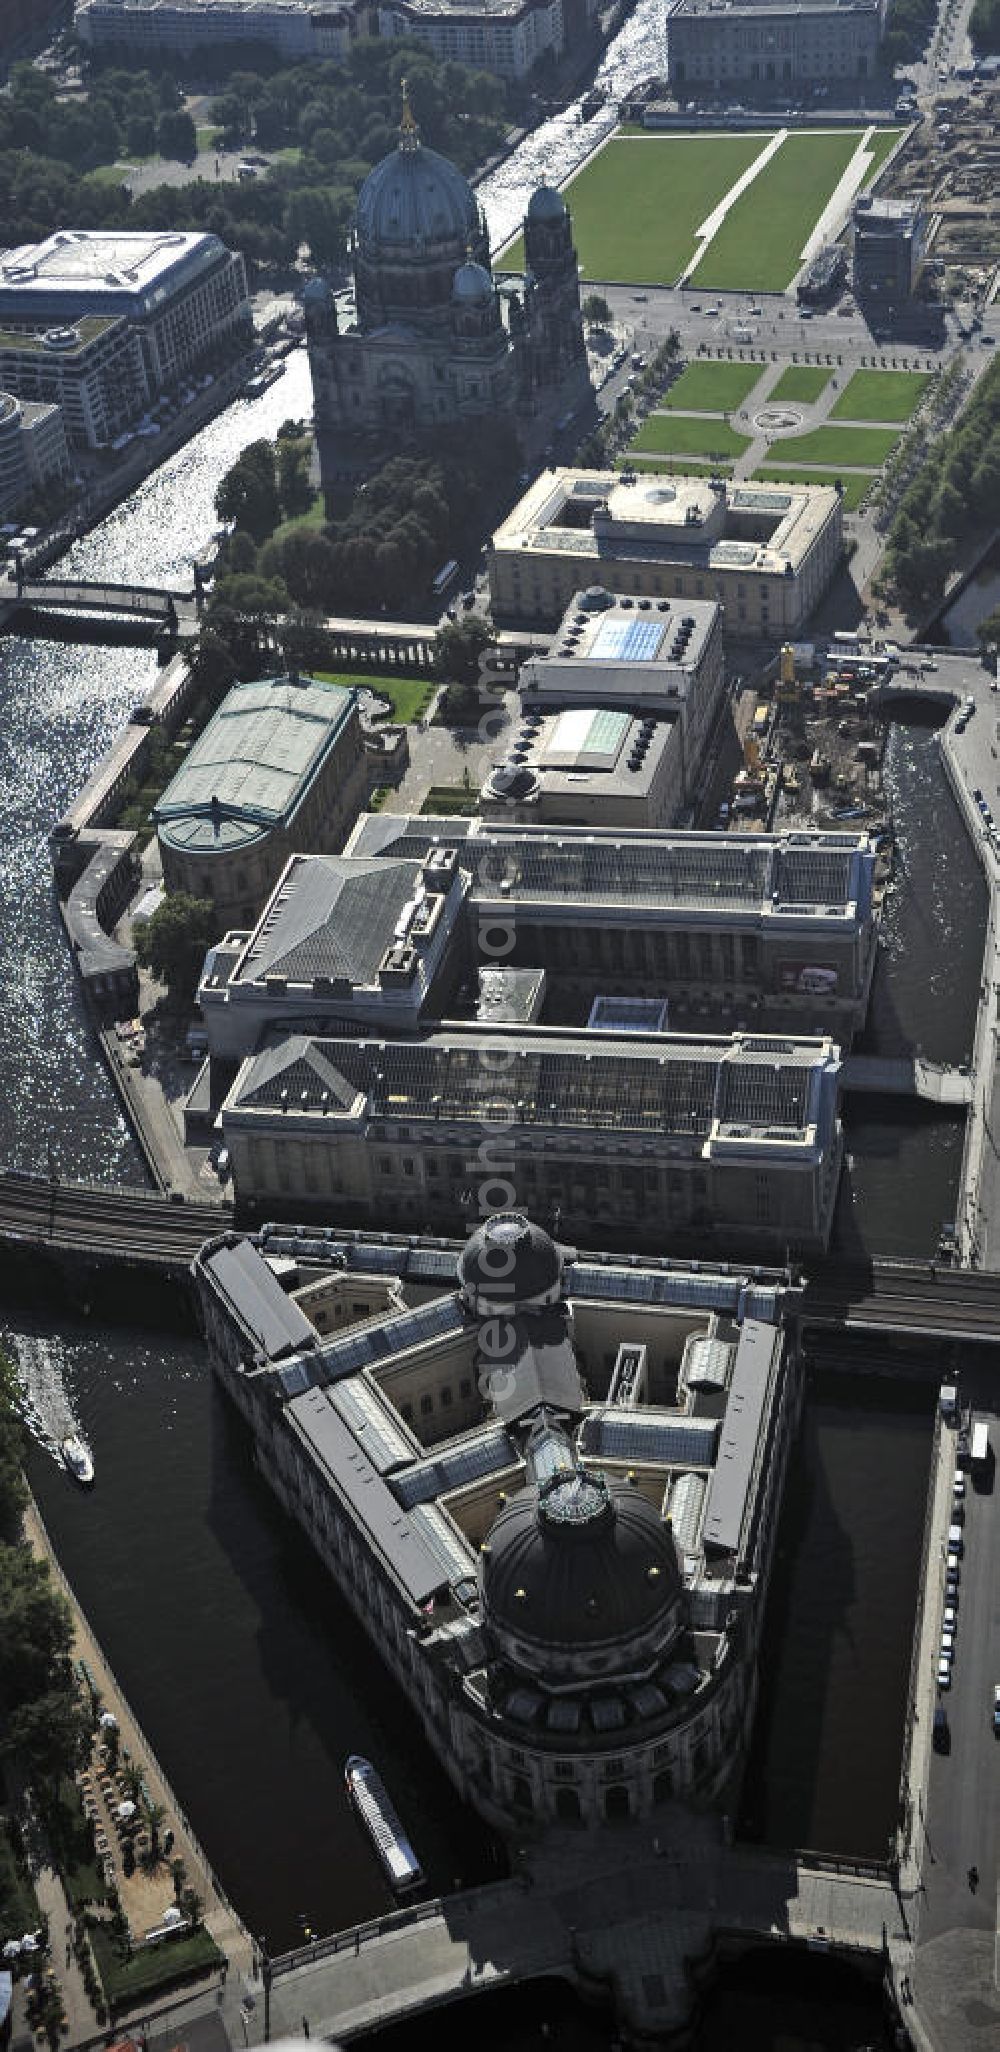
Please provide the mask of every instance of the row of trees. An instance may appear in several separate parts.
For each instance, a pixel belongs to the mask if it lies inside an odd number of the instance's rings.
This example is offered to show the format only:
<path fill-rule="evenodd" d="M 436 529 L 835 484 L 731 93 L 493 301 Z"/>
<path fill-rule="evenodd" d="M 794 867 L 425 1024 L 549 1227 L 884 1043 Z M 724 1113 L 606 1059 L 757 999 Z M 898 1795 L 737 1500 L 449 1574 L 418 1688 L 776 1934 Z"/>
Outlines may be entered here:
<path fill-rule="evenodd" d="M 0 1356 L 0 1674 L 0 1699 L 6 1712 L 2 1751 L 17 1754 L 34 1781 L 52 1786 L 83 1761 L 89 1746 L 92 1720 L 81 1702 L 70 1660 L 72 1628 L 68 1605 L 51 1583 L 49 1569 L 21 1539 L 21 1521 L 27 1498 L 22 1471 L 26 1435 L 19 1409 L 15 1374 L 9 1362 Z"/>
<path fill-rule="evenodd" d="M 181 186 L 158 185 L 132 199 L 123 184 L 83 180 L 72 175 L 154 150 L 189 161 L 196 152 L 196 133 L 172 75 L 107 68 L 94 72 L 87 101 L 59 101 L 49 78 L 29 66 L 16 67 L 9 98 L 0 101 L 0 196 L 7 240 L 14 244 L 42 238 L 64 223 L 85 227 L 212 231 L 259 268 L 287 269 L 304 243 L 319 270 L 340 268 L 357 190 L 373 165 L 393 147 L 398 132 L 401 79 L 407 76 L 413 107 L 427 142 L 470 171 L 500 144 L 508 113 L 503 82 L 457 64 L 439 62 L 420 44 L 365 39 L 354 45 L 345 64 L 311 64 L 273 72 L 232 71 L 213 111 L 225 145 L 287 150 L 288 154 L 266 177 L 244 183 L 199 178 Z"/>
<path fill-rule="evenodd" d="M 916 612 L 941 598 L 949 574 L 962 554 L 996 525 L 996 509 L 1000 501 L 1000 365 L 997 361 L 984 375 L 958 425 L 930 446 L 921 471 L 905 493 L 889 535 L 880 587 Z"/>
<path fill-rule="evenodd" d="M 892 0 L 888 20 L 888 26 L 882 44 L 882 61 L 888 68 L 911 61 L 921 55 L 927 43 L 937 15 L 937 0 Z"/>

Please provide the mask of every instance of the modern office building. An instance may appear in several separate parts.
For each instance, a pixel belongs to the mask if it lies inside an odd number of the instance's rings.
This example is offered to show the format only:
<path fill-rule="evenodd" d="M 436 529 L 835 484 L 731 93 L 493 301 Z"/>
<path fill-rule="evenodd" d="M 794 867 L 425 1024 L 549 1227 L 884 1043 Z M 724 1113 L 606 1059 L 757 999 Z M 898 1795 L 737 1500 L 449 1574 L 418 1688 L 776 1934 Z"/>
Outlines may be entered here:
<path fill-rule="evenodd" d="M 292 674 L 236 685 L 227 695 L 153 809 L 166 888 L 213 901 L 221 927 L 254 922 L 291 854 L 296 850 L 325 851 L 337 849 L 354 823 L 367 791 L 367 768 L 356 692 Z"/>
<path fill-rule="evenodd" d="M 803 82 L 830 81 L 834 91 L 838 80 L 868 80 L 877 74 L 885 16 L 885 0 L 790 0 L 713 0 L 673 0 L 667 11 L 667 65 L 670 84 L 681 92 L 697 86 L 724 93 L 738 86 L 780 91 Z"/>
<path fill-rule="evenodd" d="M 152 395 L 176 389 L 186 373 L 212 353 L 224 352 L 250 340 L 252 325 L 243 255 L 229 251 L 215 235 L 161 231 L 130 232 L 115 230 L 59 230 L 41 243 L 8 250 L 0 258 L 0 331 L 17 328 L 44 339 L 55 329 L 67 332 L 66 351 L 72 348 L 68 332 L 99 315 L 114 320 L 125 317 L 139 342 L 147 388 Z M 50 354 L 59 353 L 59 343 L 46 343 Z"/>
<path fill-rule="evenodd" d="M 235 1064 L 289 1033 L 409 1035 L 458 1015 L 525 1025 L 552 1017 L 586 1028 L 595 999 L 610 996 L 666 1001 L 673 1023 L 753 1028 L 774 1034 L 831 1032 L 847 1046 L 865 1018 L 878 943 L 873 903 L 874 856 L 866 836 L 843 832 L 782 834 L 626 833 L 378 814 L 362 816 L 341 857 L 292 857 L 253 931 L 232 931 L 212 950 L 198 993 L 212 1057 Z M 507 981 L 494 1006 L 478 979 L 503 971 Z"/>
<path fill-rule="evenodd" d="M 287 65 L 311 59 L 344 61 L 356 30 L 353 0 L 78 0 L 74 25 L 84 47 L 96 51 L 116 51 L 141 64 L 190 57 L 195 50 L 257 43 L 267 46 Z"/>
<path fill-rule="evenodd" d="M 142 416 L 154 396 L 138 333 L 124 317 L 84 316 L 72 324 L 46 330 L 0 328 L 0 385 L 26 402 L 59 406 L 69 439 L 75 447 L 104 448 Z"/>
<path fill-rule="evenodd" d="M 801 1376 L 782 1278 L 698 1263 L 580 1255 L 516 1212 L 491 1216 L 466 1244 L 268 1227 L 252 1240 L 229 1233 L 205 1244 L 194 1264 L 197 1302 L 213 1368 L 249 1427 L 260 1472 L 304 1531 L 409 1702 L 416 1722 L 460 1794 L 501 1832 L 648 1820 L 675 1803 L 712 1804 L 737 1783 L 755 1706 L 763 1615 L 786 1465 L 801 1402 Z"/>
<path fill-rule="evenodd" d="M 554 1027 L 494 1028 L 454 1023 L 409 1041 L 289 1034 L 243 1063 L 221 1109 L 221 1125 L 242 1213 L 265 1217 L 295 1204 L 314 1217 L 409 1230 L 460 1231 L 483 1185 L 525 1208 L 592 1243 L 627 1232 L 641 1245 L 661 1247 L 679 1233 L 717 1251 L 820 1252 L 828 1242 L 841 1163 L 842 1139 L 837 1107 L 840 1050 L 826 1037 L 588 1032 Z"/>
<path fill-rule="evenodd" d="M 679 822 L 693 799 L 704 764 L 706 746 L 721 708 L 725 681 L 720 608 L 714 601 L 614 600 L 610 593 L 597 586 L 576 594 L 547 656 L 523 662 L 517 679 L 523 718 L 512 734 L 505 758 L 491 769 L 480 795 L 482 816 L 541 824 L 568 823 L 630 828 L 669 826 Z"/>
<path fill-rule="evenodd" d="M 425 43 L 437 57 L 508 77 L 523 78 L 547 52 L 560 57 L 565 43 L 563 0 L 382 0 L 378 7 L 378 31 L 381 38 L 398 38 Z"/>
<path fill-rule="evenodd" d="M 556 625 L 580 589 L 598 584 L 612 593 L 634 599 L 713 600 L 724 607 L 726 629 L 736 636 L 783 638 L 798 632 L 822 597 L 840 564 L 843 543 L 841 498 L 835 487 L 559 469 L 546 471 L 536 478 L 491 538 L 489 568 L 492 611 L 498 623 L 521 626 Z"/>
<path fill-rule="evenodd" d="M 374 168 L 360 189 L 352 238 L 357 320 L 342 331 L 334 297 L 322 279 L 305 288 L 305 318 L 321 463 L 337 469 L 344 463 L 344 442 L 382 437 L 395 449 L 401 429 L 427 435 L 460 422 L 490 419 L 527 443 L 546 439 L 557 416 L 592 401 L 580 302 L 578 267 L 569 214 L 559 193 L 544 184 L 530 198 L 525 226 L 526 273 L 522 292 L 501 296 L 493 279 L 487 222 L 472 187 L 453 164 L 424 145 L 405 96 L 398 146 Z"/>
<path fill-rule="evenodd" d="M 909 300 L 916 288 L 926 260 L 929 219 L 920 201 L 881 199 L 864 196 L 855 202 L 852 224 L 853 282 L 858 298 L 885 306 L 900 306 Z"/>

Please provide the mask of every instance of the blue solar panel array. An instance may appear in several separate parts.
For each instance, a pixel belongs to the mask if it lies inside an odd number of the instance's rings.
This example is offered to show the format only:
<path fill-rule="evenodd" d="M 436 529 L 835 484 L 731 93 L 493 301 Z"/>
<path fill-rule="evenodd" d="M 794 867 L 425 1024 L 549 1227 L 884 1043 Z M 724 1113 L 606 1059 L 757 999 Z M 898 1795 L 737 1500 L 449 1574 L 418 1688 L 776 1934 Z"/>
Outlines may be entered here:
<path fill-rule="evenodd" d="M 654 660 L 658 654 L 666 632 L 663 621 L 655 619 L 624 619 L 613 616 L 602 621 L 588 653 L 588 660 L 647 662 Z"/>

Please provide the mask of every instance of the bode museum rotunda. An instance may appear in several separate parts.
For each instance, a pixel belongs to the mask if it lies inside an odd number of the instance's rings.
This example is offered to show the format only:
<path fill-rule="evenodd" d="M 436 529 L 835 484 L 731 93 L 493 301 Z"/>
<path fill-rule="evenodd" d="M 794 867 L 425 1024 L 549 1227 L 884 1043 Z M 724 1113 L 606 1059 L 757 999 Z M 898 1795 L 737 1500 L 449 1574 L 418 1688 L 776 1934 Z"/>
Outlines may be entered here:
<path fill-rule="evenodd" d="M 567 208 L 557 191 L 543 184 L 532 194 L 524 226 L 525 277 L 513 290 L 500 289 L 493 277 L 485 216 L 469 183 L 449 160 L 423 145 L 405 93 L 397 148 L 373 169 L 360 190 L 352 239 L 356 324 L 341 329 L 333 295 L 326 281 L 317 278 L 305 290 L 305 317 L 319 451 L 342 448 L 345 438 L 426 434 L 474 416 L 507 425 L 525 447 L 544 446 L 557 419 L 591 399 L 581 312 L 577 260 Z"/>

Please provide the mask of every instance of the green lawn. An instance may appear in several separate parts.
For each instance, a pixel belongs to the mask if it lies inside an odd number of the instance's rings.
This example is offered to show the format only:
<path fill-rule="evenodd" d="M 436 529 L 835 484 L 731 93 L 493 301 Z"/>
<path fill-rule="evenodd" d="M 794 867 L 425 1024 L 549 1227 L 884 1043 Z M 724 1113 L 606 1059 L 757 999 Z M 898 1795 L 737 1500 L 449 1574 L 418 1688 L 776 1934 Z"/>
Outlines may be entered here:
<path fill-rule="evenodd" d="M 792 365 L 785 370 L 768 396 L 768 405 L 772 400 L 779 401 L 813 403 L 820 395 L 829 381 L 831 370 L 820 367 L 798 366 Z"/>
<path fill-rule="evenodd" d="M 679 461 L 671 456 L 656 457 L 651 455 L 631 454 L 616 459 L 616 469 L 652 473 L 668 476 L 676 471 L 686 476 L 732 476 L 733 464 L 724 462 L 706 463 L 685 457 Z"/>
<path fill-rule="evenodd" d="M 75 1781 L 65 1778 L 60 1783 L 56 1799 L 46 1812 L 46 1825 L 70 1904 L 74 1907 L 87 1903 L 100 1903 L 107 1900 L 108 1890 L 94 1846 L 93 1830 L 85 1814 L 79 1789 Z M 165 786 L 165 782 L 148 793 L 140 793 L 145 816 Z"/>
<path fill-rule="evenodd" d="M 876 179 L 883 165 L 903 133 L 903 130 L 895 128 L 878 132 L 872 141 L 872 161 L 862 180 L 861 190 L 867 189 Z"/>
<path fill-rule="evenodd" d="M 420 808 L 421 816 L 474 816 L 478 810 L 478 789 L 473 782 L 473 789 L 467 790 L 462 786 L 432 786 Z"/>
<path fill-rule="evenodd" d="M 190 1979 L 223 1964 L 224 1956 L 206 1930 L 201 1927 L 188 1935 L 172 1937 L 155 1944 L 138 1948 L 130 1959 L 104 1924 L 98 1923 L 90 1927 L 89 1938 L 109 2008 L 121 2007 L 142 2000 L 153 1991 Z"/>
<path fill-rule="evenodd" d="M 40 1911 L 23 1858 L 15 1850 L 10 1838 L 8 1825 L 0 1821 L 0 1944 L 36 1929 L 40 1922 Z"/>
<path fill-rule="evenodd" d="M 615 138 L 587 164 L 566 190 L 583 277 L 587 280 L 661 284 L 674 282 L 696 251 L 698 228 L 766 145 L 767 136 L 757 134 L 734 136 L 659 136 L 633 140 Z M 523 241 L 519 238 L 499 262 L 499 269 L 524 270 Z"/>
<path fill-rule="evenodd" d="M 765 481 L 774 482 L 826 485 L 842 484 L 843 507 L 847 511 L 856 510 L 870 488 L 875 474 L 871 472 L 847 472 L 838 478 L 838 473 L 804 468 L 795 471 L 788 466 L 763 466 L 754 473 L 755 478 Z"/>
<path fill-rule="evenodd" d="M 273 539 L 283 542 L 292 534 L 306 530 L 320 531 L 326 523 L 327 517 L 323 492 L 317 492 L 307 512 L 280 523 L 274 534 Z"/>
<path fill-rule="evenodd" d="M 898 439 L 896 430 L 889 428 L 855 428 L 823 426 L 801 436 L 784 438 L 773 448 L 775 455 L 780 445 L 780 457 L 783 462 L 813 464 L 828 468 L 842 466 L 877 469 L 884 463 Z"/>
<path fill-rule="evenodd" d="M 706 416 L 700 417 L 655 413 L 644 422 L 632 446 L 638 453 L 667 454 L 671 455 L 692 453 L 707 457 L 715 455 L 733 457 L 741 455 L 749 445 L 749 438 L 736 432 L 724 421 Z"/>
<path fill-rule="evenodd" d="M 100 185 L 120 185 L 127 182 L 133 167 L 129 162 L 94 167 L 84 174 L 84 181 Z"/>
<path fill-rule="evenodd" d="M 696 362 L 689 363 L 662 402 L 663 407 L 671 411 L 727 413 L 738 408 L 763 374 L 764 364 L 719 361 L 713 362 Z"/>
<path fill-rule="evenodd" d="M 408 678 L 392 676 L 318 672 L 313 673 L 319 681 L 339 685 L 344 687 L 370 690 L 392 702 L 392 713 L 385 716 L 402 724 L 413 723 L 426 708 L 437 686 L 437 680 L 426 676 Z"/>
<path fill-rule="evenodd" d="M 906 371 L 865 370 L 855 372 L 831 410 L 831 419 L 904 423 L 916 408 L 929 382 L 929 374 Z"/>
<path fill-rule="evenodd" d="M 197 126 L 196 131 L 197 145 L 199 152 L 206 152 L 215 149 L 223 132 L 221 128 L 214 126 Z"/>
<path fill-rule="evenodd" d="M 858 146 L 860 130 L 822 134 L 796 133 L 788 136 L 781 148 L 730 211 L 692 274 L 692 285 L 709 288 L 766 291 L 783 291 L 800 267 L 803 250 L 818 219 Z"/>

